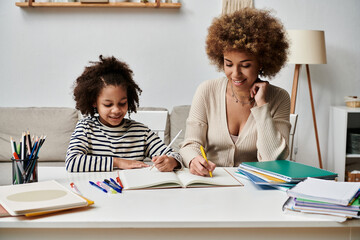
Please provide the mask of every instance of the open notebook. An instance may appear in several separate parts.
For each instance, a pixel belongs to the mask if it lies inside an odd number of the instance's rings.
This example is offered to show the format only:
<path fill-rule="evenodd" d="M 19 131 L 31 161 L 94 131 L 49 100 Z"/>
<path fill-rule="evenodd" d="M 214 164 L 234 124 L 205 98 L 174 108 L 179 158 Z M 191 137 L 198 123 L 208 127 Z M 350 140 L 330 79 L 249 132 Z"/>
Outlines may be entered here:
<path fill-rule="evenodd" d="M 69 190 L 54 180 L 47 181 L 25 184 L 0 186 L 0 203 L 3 208 L 0 208 L 1 216 L 17 216 L 19 215 L 32 216 L 75 208 L 88 206 L 94 203 L 78 195 Z"/>
<path fill-rule="evenodd" d="M 151 170 L 148 168 L 125 170 L 119 170 L 120 177 L 124 186 L 124 189 L 135 189 L 158 188 L 177 188 L 181 187 L 185 188 L 194 187 L 204 187 L 227 186 L 244 186 L 237 178 L 232 175 L 225 168 L 217 167 L 213 172 L 213 177 L 203 177 L 191 174 L 187 168 L 180 171 L 174 172 L 161 172 L 154 168 Z"/>

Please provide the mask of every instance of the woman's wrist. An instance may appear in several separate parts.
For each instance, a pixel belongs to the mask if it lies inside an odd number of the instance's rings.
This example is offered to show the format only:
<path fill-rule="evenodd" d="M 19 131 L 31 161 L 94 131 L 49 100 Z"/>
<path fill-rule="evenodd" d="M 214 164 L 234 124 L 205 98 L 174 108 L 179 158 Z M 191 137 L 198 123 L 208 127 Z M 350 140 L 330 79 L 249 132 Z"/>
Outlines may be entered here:
<path fill-rule="evenodd" d="M 257 106 L 260 107 L 268 103 L 264 100 L 258 100 L 260 101 L 256 102 Z"/>
<path fill-rule="evenodd" d="M 194 158 L 190 160 L 189 164 L 189 168 L 190 168 L 192 163 L 195 158 L 194 156 Z"/>

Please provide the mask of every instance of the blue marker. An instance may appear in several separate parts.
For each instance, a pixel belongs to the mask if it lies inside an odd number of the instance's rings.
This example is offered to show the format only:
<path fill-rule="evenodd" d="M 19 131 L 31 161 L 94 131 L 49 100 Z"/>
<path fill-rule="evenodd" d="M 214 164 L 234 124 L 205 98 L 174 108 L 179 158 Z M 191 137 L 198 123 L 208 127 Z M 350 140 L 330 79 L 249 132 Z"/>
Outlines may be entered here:
<path fill-rule="evenodd" d="M 117 185 L 114 186 L 108 179 L 104 179 L 103 183 L 104 183 L 116 191 L 120 193 L 123 191 L 121 189 L 117 187 Z"/>
<path fill-rule="evenodd" d="M 107 190 L 99 186 L 93 182 L 91 181 L 89 181 L 90 184 L 95 187 L 103 191 L 103 192 L 107 193 Z"/>
<path fill-rule="evenodd" d="M 114 179 L 110 178 L 110 181 L 121 190 L 122 190 L 122 188 Z"/>

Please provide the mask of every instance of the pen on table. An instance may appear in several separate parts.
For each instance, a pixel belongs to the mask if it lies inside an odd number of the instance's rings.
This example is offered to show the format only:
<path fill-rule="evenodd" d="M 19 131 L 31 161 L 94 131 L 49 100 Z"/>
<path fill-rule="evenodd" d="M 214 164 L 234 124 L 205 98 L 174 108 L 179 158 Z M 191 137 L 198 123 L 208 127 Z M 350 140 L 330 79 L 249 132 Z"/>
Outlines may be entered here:
<path fill-rule="evenodd" d="M 109 194 L 110 191 L 112 194 L 116 194 L 117 192 L 113 189 L 111 188 L 107 185 L 102 182 L 98 181 L 96 183 L 98 186 L 103 188 L 107 190 Z"/>
<path fill-rule="evenodd" d="M 95 187 L 106 193 L 107 193 L 107 190 L 99 186 L 93 182 L 91 181 L 89 181 L 90 184 Z"/>
<path fill-rule="evenodd" d="M 114 189 L 120 193 L 122 192 L 122 187 L 117 184 L 111 177 L 110 180 L 106 179 L 103 180 L 107 183 Z"/>
<path fill-rule="evenodd" d="M 78 188 L 76 186 L 72 181 L 70 184 L 71 187 L 77 194 L 82 195 Z"/>
<path fill-rule="evenodd" d="M 119 184 L 123 189 L 124 187 L 121 181 L 119 175 L 119 171 L 118 173 L 118 177 L 116 177 L 116 179 Z"/>
<path fill-rule="evenodd" d="M 204 149 L 200 144 L 200 149 L 203 157 L 206 161 L 208 164 L 208 160 L 205 153 Z M 214 177 L 212 175 L 212 173 L 210 170 L 209 173 L 210 177 Z"/>
<path fill-rule="evenodd" d="M 115 194 L 119 192 L 113 189 L 115 188 L 109 187 L 109 185 L 108 185 L 104 182 L 100 182 L 102 186 L 106 189 L 111 189 L 107 191 L 111 191 L 114 195 Z"/>
<path fill-rule="evenodd" d="M 104 179 L 103 183 L 107 185 L 116 191 L 120 193 L 122 192 L 122 189 L 119 188 L 113 184 L 107 179 Z"/>
<path fill-rule="evenodd" d="M 182 131 L 181 129 L 178 133 L 173 139 L 163 152 L 161 155 L 161 156 L 166 154 L 166 153 L 170 148 L 171 146 L 181 133 Z M 152 169 L 155 165 L 154 163 L 150 169 L 151 171 Z"/>
<path fill-rule="evenodd" d="M 123 187 L 119 184 L 112 178 L 110 178 L 110 181 L 121 190 L 122 190 Z"/>

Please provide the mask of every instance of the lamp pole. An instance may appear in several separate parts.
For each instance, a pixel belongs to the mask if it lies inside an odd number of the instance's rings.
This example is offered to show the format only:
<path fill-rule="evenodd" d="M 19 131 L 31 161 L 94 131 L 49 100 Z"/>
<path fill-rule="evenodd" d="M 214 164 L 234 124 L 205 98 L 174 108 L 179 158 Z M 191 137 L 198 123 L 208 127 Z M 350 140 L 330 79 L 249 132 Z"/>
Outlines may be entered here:
<path fill-rule="evenodd" d="M 316 140 L 318 155 L 319 162 L 319 166 L 321 169 L 323 168 L 322 163 L 320 148 L 319 141 L 318 133 L 317 128 L 316 118 L 314 105 L 313 98 L 311 83 L 310 73 L 309 66 L 307 63 L 306 65 L 307 79 L 308 81 L 309 91 L 311 103 L 312 112 L 314 128 Z"/>
<path fill-rule="evenodd" d="M 319 163 L 319 167 L 322 169 L 323 168 L 319 141 L 318 133 L 317 128 L 316 117 L 314 105 L 312 90 L 309 66 L 308 64 L 305 64 L 306 68 L 308 85 L 312 112 L 313 121 L 315 134 L 317 149 Z M 290 113 L 293 114 L 295 113 L 296 100 L 297 94 L 298 83 L 299 75 L 301 67 L 301 64 L 296 64 L 295 67 L 293 84 L 292 88 L 291 99 L 291 106 Z"/>

